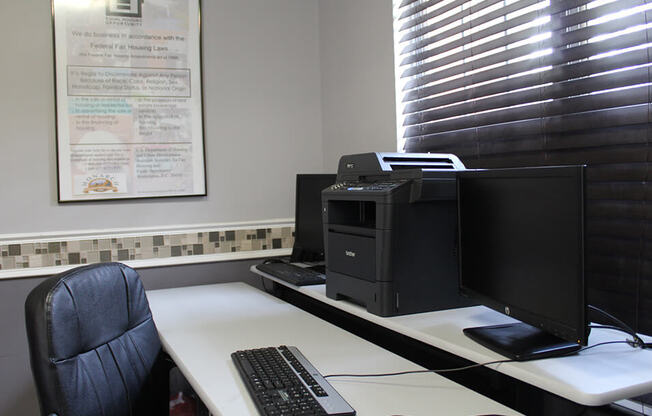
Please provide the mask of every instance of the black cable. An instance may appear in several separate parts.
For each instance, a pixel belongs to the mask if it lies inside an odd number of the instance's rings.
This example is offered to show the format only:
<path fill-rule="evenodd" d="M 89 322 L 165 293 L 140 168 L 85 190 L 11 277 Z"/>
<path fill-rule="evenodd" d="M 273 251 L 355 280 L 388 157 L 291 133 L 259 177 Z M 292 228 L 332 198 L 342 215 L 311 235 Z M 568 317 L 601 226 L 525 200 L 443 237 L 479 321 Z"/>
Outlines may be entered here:
<path fill-rule="evenodd" d="M 382 377 L 424 373 L 435 373 L 439 374 L 459 371 L 463 371 L 468 369 L 495 364 L 513 362 L 524 362 L 524 360 L 518 360 L 506 359 L 504 360 L 498 360 L 482 363 L 478 363 L 466 366 L 448 369 L 430 370 L 415 370 L 390 373 L 379 373 L 357 374 L 336 374 L 324 375 L 323 378 L 338 377 Z M 608 341 L 589 346 L 584 347 L 578 350 L 565 353 L 555 357 L 547 357 L 550 358 L 556 358 L 574 354 L 585 351 L 589 349 L 604 345 L 611 344 L 624 343 L 634 347 L 630 341 L 625 341 L 619 340 L 617 341 Z"/>
<path fill-rule="evenodd" d="M 627 344 L 633 347 L 636 347 L 628 340 L 619 340 L 617 341 L 607 341 L 588 346 L 583 347 L 576 351 L 577 353 L 585 351 L 599 346 L 611 344 L 617 344 L 622 343 Z"/>
<path fill-rule="evenodd" d="M 601 325 L 589 325 L 589 328 L 596 329 L 607 329 L 616 330 L 622 332 L 626 332 L 624 333 L 630 334 L 629 332 L 617 326 L 611 325 L 605 325 L 599 324 Z"/>
<path fill-rule="evenodd" d="M 618 325 L 623 328 L 627 331 L 632 335 L 636 335 L 636 332 L 628 325 L 613 315 L 599 308 L 592 305 L 588 305 L 588 308 L 593 311 L 598 313 L 610 319 Z"/>
<path fill-rule="evenodd" d="M 626 333 L 635 339 L 628 341 L 633 347 L 639 347 L 644 349 L 649 347 L 650 345 L 643 342 L 643 340 L 635 334 L 631 333 L 627 330 L 618 326 L 610 325 L 588 325 L 589 328 L 602 329 L 609 329 L 618 331 Z"/>
<path fill-rule="evenodd" d="M 628 325 L 616 317 L 605 311 L 592 305 L 588 305 L 589 309 L 600 314 L 605 317 L 606 317 L 614 322 L 619 326 L 610 328 L 612 329 L 618 329 L 631 335 L 634 339 L 633 343 L 635 347 L 646 348 L 652 347 L 652 343 L 645 343 L 633 329 Z"/>
<path fill-rule="evenodd" d="M 472 368 L 484 366 L 492 364 L 511 362 L 516 361 L 511 359 L 507 359 L 503 360 L 498 360 L 482 363 L 478 363 L 462 367 L 453 368 L 449 369 L 431 370 L 413 370 L 390 373 L 364 374 L 336 374 L 326 375 L 322 378 L 335 377 L 378 377 L 393 376 L 409 374 L 428 373 L 444 373 L 467 370 Z"/>

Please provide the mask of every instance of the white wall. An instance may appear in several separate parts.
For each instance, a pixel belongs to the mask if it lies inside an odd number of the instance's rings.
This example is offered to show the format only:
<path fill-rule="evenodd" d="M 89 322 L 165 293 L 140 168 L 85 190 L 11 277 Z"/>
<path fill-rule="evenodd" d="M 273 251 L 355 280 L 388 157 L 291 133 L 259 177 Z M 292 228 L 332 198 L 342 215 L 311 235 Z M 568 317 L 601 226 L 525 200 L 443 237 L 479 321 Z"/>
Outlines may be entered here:
<path fill-rule="evenodd" d="M 52 32 L 49 0 L 0 1 L 0 54 L 3 64 L 0 68 L 0 197 L 1 207 L 0 234 L 71 230 L 136 227 L 242 221 L 293 217 L 294 175 L 298 172 L 323 172 L 317 0 L 216 0 L 202 1 L 203 46 L 203 79 L 205 138 L 208 197 L 173 198 L 97 203 L 57 203 Z"/>
<path fill-rule="evenodd" d="M 396 151 L 396 121 L 394 76 L 392 0 L 320 0 L 319 5 L 320 29 L 319 37 L 322 79 L 322 117 L 324 148 L 324 165 L 326 170 L 335 172 L 340 155 L 374 151 Z"/>

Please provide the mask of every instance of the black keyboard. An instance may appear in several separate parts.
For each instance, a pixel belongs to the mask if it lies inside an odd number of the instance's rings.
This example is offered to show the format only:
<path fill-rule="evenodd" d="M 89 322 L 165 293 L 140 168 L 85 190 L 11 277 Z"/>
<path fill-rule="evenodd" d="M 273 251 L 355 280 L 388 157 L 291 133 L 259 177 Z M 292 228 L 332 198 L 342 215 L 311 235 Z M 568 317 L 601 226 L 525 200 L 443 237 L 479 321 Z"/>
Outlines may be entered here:
<path fill-rule="evenodd" d="M 312 415 L 356 415 L 355 411 L 323 377 L 301 353 L 296 347 L 281 346 L 237 351 L 231 354 L 232 359 L 242 378 L 261 415 L 269 416 Z"/>
<path fill-rule="evenodd" d="M 310 266 L 307 268 L 318 273 L 324 274 L 326 273 L 325 266 L 324 264 L 320 264 L 318 265 Z"/>
<path fill-rule="evenodd" d="M 310 269 L 301 267 L 288 263 L 264 263 L 256 266 L 258 270 L 262 271 L 282 280 L 295 285 L 298 286 L 321 284 L 325 284 L 325 275 Z"/>

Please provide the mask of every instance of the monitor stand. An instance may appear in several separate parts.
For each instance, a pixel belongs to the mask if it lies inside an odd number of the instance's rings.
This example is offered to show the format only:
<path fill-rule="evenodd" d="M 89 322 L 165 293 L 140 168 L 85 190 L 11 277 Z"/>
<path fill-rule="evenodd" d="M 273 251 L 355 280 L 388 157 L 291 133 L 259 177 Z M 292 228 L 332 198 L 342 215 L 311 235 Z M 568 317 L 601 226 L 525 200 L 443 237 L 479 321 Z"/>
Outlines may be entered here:
<path fill-rule="evenodd" d="M 567 355 L 580 349 L 580 345 L 563 339 L 525 323 L 519 322 L 517 323 L 469 328 L 463 330 L 464 334 L 480 344 L 492 350 L 513 360 L 522 361 Z"/>

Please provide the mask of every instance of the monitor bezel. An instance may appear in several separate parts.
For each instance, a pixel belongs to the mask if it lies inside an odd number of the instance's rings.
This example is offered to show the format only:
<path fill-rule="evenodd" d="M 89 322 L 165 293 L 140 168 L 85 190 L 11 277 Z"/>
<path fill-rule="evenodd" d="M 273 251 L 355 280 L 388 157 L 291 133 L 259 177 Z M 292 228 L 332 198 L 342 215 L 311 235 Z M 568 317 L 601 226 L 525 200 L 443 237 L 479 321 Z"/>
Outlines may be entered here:
<path fill-rule="evenodd" d="M 573 166 L 556 166 L 517 168 L 469 170 L 458 172 L 457 184 L 458 194 L 458 236 L 459 260 L 459 287 L 462 294 L 476 299 L 484 305 L 499 312 L 555 335 L 571 342 L 575 342 L 581 345 L 587 345 L 589 333 L 586 279 L 585 278 L 585 230 L 586 226 L 585 203 L 585 166 L 581 165 Z M 580 191 L 577 196 L 580 209 L 578 224 L 578 242 L 579 266 L 576 277 L 580 288 L 578 291 L 576 300 L 578 306 L 575 323 L 561 322 L 515 305 L 498 300 L 491 296 L 477 291 L 464 283 L 463 260 L 464 253 L 462 247 L 463 220 L 461 216 L 462 196 L 461 190 L 463 179 L 481 177 L 488 178 L 517 177 L 513 175 L 537 178 L 544 177 L 569 177 L 577 180 L 576 186 Z"/>

